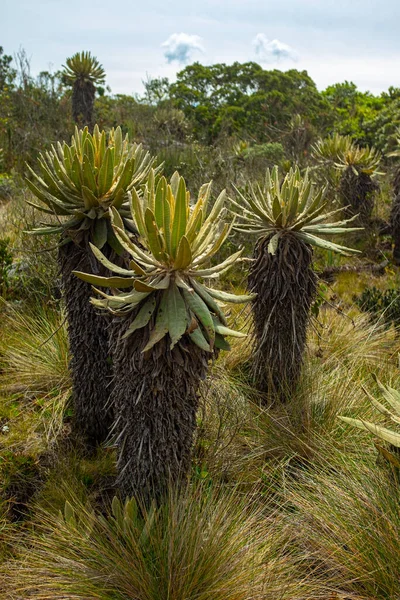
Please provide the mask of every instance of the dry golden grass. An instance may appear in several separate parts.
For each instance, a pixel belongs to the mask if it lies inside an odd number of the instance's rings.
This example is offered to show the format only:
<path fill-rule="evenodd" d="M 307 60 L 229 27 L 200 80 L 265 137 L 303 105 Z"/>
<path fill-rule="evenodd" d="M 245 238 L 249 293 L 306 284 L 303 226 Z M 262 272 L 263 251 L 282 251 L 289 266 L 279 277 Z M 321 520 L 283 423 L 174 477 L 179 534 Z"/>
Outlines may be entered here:
<path fill-rule="evenodd" d="M 370 404 L 362 388 L 376 392 L 372 372 L 383 382 L 399 388 L 399 337 L 395 329 L 372 323 L 352 307 L 347 317 L 330 308 L 322 308 L 318 324 L 311 327 L 302 380 L 291 403 L 284 407 L 260 408 L 259 397 L 251 385 L 248 367 L 252 339 L 234 341 L 232 353 L 222 353 L 204 384 L 190 485 L 185 495 L 175 496 L 157 513 L 135 518 L 133 530 L 117 532 L 105 500 L 113 473 L 114 454 L 107 449 L 91 459 L 56 454 L 30 510 L 31 523 L 20 536 L 5 517 L 0 523 L 0 549 L 4 547 L 0 588 L 6 600 L 203 600 L 383 600 L 400 597 L 398 564 L 400 488 L 388 466 L 376 464 L 377 453 L 368 434 L 341 423 L 337 415 L 372 417 Z M 64 317 L 57 310 L 41 307 L 22 311 L 3 306 L 0 345 L 2 399 L 0 415 L 10 429 L 2 434 L 0 448 L 38 456 L 60 435 L 69 391 L 68 348 Z M 66 498 L 74 508 L 78 526 L 57 513 Z M 248 312 L 232 313 L 231 322 L 250 329 Z M 10 540 L 17 541 L 17 557 L 7 557 Z"/>
<path fill-rule="evenodd" d="M 44 306 L 37 306 L 33 309 L 22 311 L 9 304 L 2 303 L 2 334 L 0 340 L 0 360 L 2 367 L 0 378 L 1 389 L 13 392 L 28 392 L 32 394 L 41 394 L 50 392 L 55 389 L 60 392 L 69 390 L 70 382 L 68 369 L 69 355 L 65 314 L 56 309 Z"/>
<path fill-rule="evenodd" d="M 3 566 L 5 598 L 35 598 L 39 600 L 95 600 L 252 600 L 278 600 L 322 598 L 318 582 L 298 578 L 301 559 L 293 554 L 288 544 L 285 528 L 281 526 L 282 518 L 268 511 L 268 507 L 257 504 L 252 495 L 242 496 L 235 490 L 227 491 L 202 485 L 189 488 L 178 496 L 173 493 L 164 507 L 145 512 L 143 516 L 131 506 L 121 521 L 111 516 L 106 518 L 95 514 L 90 507 L 76 498 L 71 500 L 65 515 L 51 516 L 47 513 L 42 513 L 35 533 L 19 544 L 20 558 Z"/>

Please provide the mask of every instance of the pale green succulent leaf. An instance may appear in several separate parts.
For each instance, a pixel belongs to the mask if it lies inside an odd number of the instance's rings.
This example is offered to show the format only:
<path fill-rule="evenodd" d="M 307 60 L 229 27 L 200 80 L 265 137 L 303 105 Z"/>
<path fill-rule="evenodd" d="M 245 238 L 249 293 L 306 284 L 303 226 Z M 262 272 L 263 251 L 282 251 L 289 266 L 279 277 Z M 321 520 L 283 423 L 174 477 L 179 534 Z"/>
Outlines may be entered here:
<path fill-rule="evenodd" d="M 113 141 L 114 143 L 114 155 L 115 163 L 117 166 L 120 162 L 122 157 L 123 151 L 123 142 L 122 131 L 120 126 L 119 126 L 115 129 Z"/>
<path fill-rule="evenodd" d="M 174 263 L 174 269 L 179 270 L 183 270 L 187 268 L 192 262 L 192 257 L 191 248 L 188 240 L 186 236 L 182 236 L 179 243 L 177 252 L 176 257 Z"/>
<path fill-rule="evenodd" d="M 304 232 L 308 232 L 313 234 L 330 235 L 346 234 L 351 232 L 362 231 L 365 229 L 362 227 L 350 227 L 352 228 L 344 227 L 338 227 L 330 226 L 324 227 L 320 225 L 314 226 L 305 226 L 303 229 Z"/>
<path fill-rule="evenodd" d="M 355 249 L 350 248 L 325 240 L 310 233 L 306 232 L 298 232 L 298 237 L 302 240 L 311 245 L 335 252 L 345 255 L 349 255 L 357 253 L 360 253 L 360 251 Z"/>
<path fill-rule="evenodd" d="M 140 235 L 144 238 L 146 238 L 146 229 L 143 210 L 142 209 L 142 205 L 138 195 L 134 188 L 129 195 L 129 200 L 133 217 L 138 230 Z"/>
<path fill-rule="evenodd" d="M 229 351 L 231 350 L 231 347 L 229 343 L 223 336 L 218 333 L 216 333 L 215 342 L 215 347 L 222 350 Z"/>
<path fill-rule="evenodd" d="M 257 206 L 253 206 L 250 202 L 250 198 L 246 198 L 237 187 L 233 185 L 235 191 L 241 200 L 243 204 L 241 204 L 232 198 L 229 198 L 229 201 L 240 210 L 241 215 L 243 210 L 247 213 L 252 214 L 255 212 L 259 218 L 264 218 L 264 214 Z"/>
<path fill-rule="evenodd" d="M 211 210 L 209 215 L 206 220 L 205 223 L 209 222 L 212 223 L 216 222 L 220 215 L 225 203 L 226 199 L 226 190 L 223 190 L 219 195 L 216 200 Z"/>
<path fill-rule="evenodd" d="M 114 177 L 114 148 L 108 147 L 105 152 L 104 158 L 101 165 L 98 176 L 98 185 L 99 195 L 103 196 L 110 190 Z"/>
<path fill-rule="evenodd" d="M 54 199 L 47 193 L 40 190 L 29 180 L 25 180 L 27 185 L 34 195 L 39 199 L 47 206 L 53 208 L 53 214 L 66 215 L 70 214 L 70 210 L 63 205 L 60 201 L 54 201 Z"/>
<path fill-rule="evenodd" d="M 244 333 L 234 330 L 231 329 L 219 322 L 218 318 L 213 318 L 215 330 L 215 332 L 222 336 L 229 336 L 239 338 L 243 338 L 248 337 Z"/>
<path fill-rule="evenodd" d="M 163 229 L 165 225 L 165 212 L 167 201 L 167 191 L 168 186 L 166 178 L 162 177 L 159 181 L 156 189 L 154 207 L 154 212 L 157 225 L 159 229 Z"/>
<path fill-rule="evenodd" d="M 205 217 L 210 196 L 211 196 L 212 181 L 202 185 L 200 188 L 198 196 L 198 201 L 202 200 L 203 208 L 203 216 Z"/>
<path fill-rule="evenodd" d="M 120 189 L 115 195 L 114 199 L 112 201 L 110 206 L 114 207 L 117 209 L 121 209 L 125 199 L 126 193 L 123 189 Z"/>
<path fill-rule="evenodd" d="M 25 202 L 30 206 L 31 206 L 37 210 L 44 213 L 54 215 L 54 210 L 49 209 L 51 208 L 46 208 L 37 204 L 26 199 Z"/>
<path fill-rule="evenodd" d="M 206 287 L 198 282 L 194 278 L 190 278 L 190 283 L 195 291 L 203 300 L 206 303 L 210 310 L 214 312 L 218 317 L 223 325 L 227 325 L 227 321 L 224 313 L 222 309 L 218 304 L 214 298 L 208 292 Z"/>
<path fill-rule="evenodd" d="M 105 244 L 106 244 L 108 236 L 107 223 L 105 219 L 96 219 L 94 223 L 92 234 L 93 243 L 98 249 L 102 249 Z"/>
<path fill-rule="evenodd" d="M 268 253 L 272 255 L 275 255 L 277 250 L 280 237 L 280 233 L 279 232 L 274 235 L 271 238 L 268 245 Z"/>
<path fill-rule="evenodd" d="M 111 295 L 97 288 L 94 288 L 94 291 L 108 301 L 111 305 L 116 306 L 126 305 L 130 304 L 134 307 L 139 304 L 153 292 L 147 292 L 143 293 L 135 290 L 132 291 L 127 294 L 121 292 L 117 294 Z"/>
<path fill-rule="evenodd" d="M 149 174 L 148 179 L 146 184 L 146 188 L 148 192 L 148 208 L 155 214 L 156 203 L 155 196 L 155 175 L 154 170 L 151 170 Z"/>
<path fill-rule="evenodd" d="M 154 327 L 151 331 L 148 343 L 146 345 L 142 351 L 143 353 L 148 351 L 156 344 L 163 339 L 168 332 L 168 318 L 167 295 L 167 291 L 165 291 L 162 296 L 157 312 L 156 320 Z"/>
<path fill-rule="evenodd" d="M 158 290 L 165 290 L 169 288 L 170 280 L 170 275 L 168 272 L 163 278 L 157 278 L 152 281 L 148 283 L 135 278 L 134 287 L 137 291 L 144 292 L 150 292 Z"/>
<path fill-rule="evenodd" d="M 207 352 L 212 352 L 210 345 L 204 336 L 202 332 L 200 327 L 198 327 L 192 331 L 189 335 L 191 341 L 201 349 Z"/>
<path fill-rule="evenodd" d="M 313 223 L 314 219 L 318 220 L 318 217 L 322 215 L 326 204 L 321 205 L 311 212 L 311 207 L 309 208 L 310 212 L 304 213 L 300 215 L 298 219 L 296 219 L 291 228 L 293 231 L 300 230 L 309 223 Z"/>
<path fill-rule="evenodd" d="M 181 238 L 186 233 L 187 215 L 186 186 L 183 178 L 180 178 L 178 189 L 175 201 L 175 211 L 172 225 L 171 244 L 171 251 L 173 256 L 176 256 L 177 249 Z"/>
<path fill-rule="evenodd" d="M 31 230 L 26 231 L 27 234 L 38 235 L 48 235 L 58 233 L 62 233 L 64 230 L 64 228 L 60 226 L 61 227 L 48 227 L 44 226 L 42 227 L 34 228 Z"/>
<path fill-rule="evenodd" d="M 144 302 L 139 311 L 136 317 L 122 337 L 124 339 L 130 336 L 133 332 L 146 326 L 149 322 L 155 310 L 156 306 L 156 298 L 154 294 L 151 294 L 149 298 Z"/>
<path fill-rule="evenodd" d="M 113 229 L 117 238 L 124 249 L 138 262 L 149 267 L 159 267 L 163 266 L 158 261 L 153 258 L 151 254 L 143 251 L 129 239 L 129 237 L 126 232 L 122 229 L 118 227 L 113 224 Z"/>
<path fill-rule="evenodd" d="M 91 274 L 78 271 L 71 272 L 80 279 L 89 283 L 92 285 L 97 286 L 111 288 L 124 288 L 133 287 L 134 282 L 134 278 L 127 278 L 114 276 L 108 277 L 99 276 Z"/>
<path fill-rule="evenodd" d="M 123 246 L 120 243 L 118 239 L 115 234 L 110 221 L 107 221 L 107 242 L 110 247 L 115 251 L 118 256 L 122 255 L 124 250 Z"/>
<path fill-rule="evenodd" d="M 206 287 L 206 291 L 214 298 L 223 302 L 236 303 L 246 303 L 255 300 L 257 296 L 254 292 L 253 294 L 239 295 L 233 294 L 219 290 L 214 289 Z"/>
<path fill-rule="evenodd" d="M 188 227 L 186 234 L 186 237 L 189 243 L 193 243 L 201 227 L 203 220 L 203 211 L 201 207 L 196 213 L 193 219 L 189 220 Z"/>
<path fill-rule="evenodd" d="M 172 193 L 175 198 L 177 197 L 181 177 L 177 171 L 175 171 L 172 176 L 170 182 Z"/>
<path fill-rule="evenodd" d="M 147 275 L 146 271 L 138 264 L 133 260 L 130 260 L 129 265 L 130 269 L 138 276 L 142 277 L 146 277 Z"/>
<path fill-rule="evenodd" d="M 147 207 L 144 218 L 145 220 L 146 233 L 147 233 L 146 237 L 148 244 L 152 254 L 157 261 L 162 260 L 164 255 L 162 244 L 162 239 L 156 223 L 155 216 L 151 209 Z"/>
<path fill-rule="evenodd" d="M 396 447 L 400 447 L 400 434 L 386 428 L 367 421 L 347 417 L 339 416 L 341 420 L 356 427 L 367 431 L 373 434 L 391 444 Z"/>
<path fill-rule="evenodd" d="M 226 259 L 221 263 L 212 267 L 205 269 L 193 269 L 193 273 L 199 276 L 204 277 L 208 277 L 214 274 L 220 273 L 227 268 L 231 268 L 234 263 L 238 261 L 240 257 L 243 252 L 243 248 Z M 193 267 L 195 267 L 197 263 L 194 260 Z"/>
<path fill-rule="evenodd" d="M 213 348 L 215 337 L 215 330 L 213 320 L 211 315 L 209 309 L 204 301 L 200 297 L 193 289 L 188 290 L 184 288 L 182 291 L 183 297 L 187 304 L 203 326 L 208 338 L 209 343 L 211 348 Z"/>
<path fill-rule="evenodd" d="M 110 261 L 93 243 L 89 243 L 91 249 L 97 260 L 106 268 L 112 272 L 122 275 L 125 275 L 131 277 L 134 275 L 133 270 L 129 270 L 119 266 Z"/>
<path fill-rule="evenodd" d="M 172 349 L 185 333 L 188 325 L 188 317 L 185 302 L 177 286 L 172 284 L 168 290 L 167 300 L 168 320 L 168 329 L 171 340 L 170 349 Z"/>
<path fill-rule="evenodd" d="M 124 231 L 124 227 L 122 218 L 118 210 L 113 206 L 111 206 L 109 210 L 110 218 L 112 225 L 114 225 Z"/>

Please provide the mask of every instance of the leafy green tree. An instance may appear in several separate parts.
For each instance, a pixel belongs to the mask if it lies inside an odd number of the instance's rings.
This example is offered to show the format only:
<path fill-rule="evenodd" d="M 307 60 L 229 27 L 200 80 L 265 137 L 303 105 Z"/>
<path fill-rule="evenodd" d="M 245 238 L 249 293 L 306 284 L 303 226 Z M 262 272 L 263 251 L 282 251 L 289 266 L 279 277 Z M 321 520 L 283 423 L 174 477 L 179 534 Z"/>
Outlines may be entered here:
<path fill-rule="evenodd" d="M 122 219 L 116 210 L 112 209 L 114 231 L 119 241 L 131 257 L 128 270 L 112 265 L 94 245 L 93 254 L 116 275 L 108 278 L 97 277 L 80 272 L 74 274 L 95 286 L 112 287 L 113 295 L 101 292 L 101 298 L 92 300 L 94 306 L 111 311 L 118 319 L 115 324 L 113 357 L 115 376 L 112 397 L 118 412 L 115 428 L 118 450 L 118 484 L 123 496 L 142 496 L 148 505 L 152 498 L 165 496 L 169 483 L 178 484 L 190 469 L 191 449 L 196 422 L 199 383 L 206 375 L 208 362 L 222 349 L 230 349 L 225 336 L 244 336 L 228 328 L 226 317 L 218 301 L 239 303 L 250 300 L 252 296 L 237 296 L 214 289 L 201 282 L 202 278 L 217 277 L 240 259 L 240 250 L 218 265 L 210 266 L 210 262 L 229 235 L 232 225 L 224 222 L 225 191 L 221 193 L 207 216 L 207 207 L 211 190 L 211 184 L 203 185 L 193 208 L 183 179 L 176 171 L 169 183 L 162 177 L 156 187 L 153 173 L 145 189 L 142 202 L 132 189 L 131 217 L 139 231 L 141 246 L 134 245 L 124 230 Z"/>
<path fill-rule="evenodd" d="M 170 97 L 170 84 L 168 78 L 164 77 L 159 77 L 157 78 L 149 78 L 142 82 L 145 88 L 145 92 L 143 100 L 146 104 L 158 106 L 162 103 L 166 103 Z"/>
<path fill-rule="evenodd" d="M 229 135 L 236 132 L 246 132 L 260 142 L 270 141 L 278 136 L 280 131 L 288 125 L 294 114 L 299 113 L 312 122 L 318 123 L 323 129 L 329 121 L 330 106 L 318 91 L 315 84 L 305 71 L 290 70 L 285 73 L 277 70 L 267 71 L 254 62 L 241 64 L 236 62 L 232 65 L 218 64 L 207 66 L 196 63 L 187 67 L 177 75 L 177 80 L 170 88 L 170 95 L 175 104 L 184 111 L 186 115 L 193 123 L 194 131 L 198 138 L 210 142 L 223 132 Z"/>
<path fill-rule="evenodd" d="M 15 59 L 16 69 L 11 69 L 10 56 L 5 62 L 7 68 L 3 72 L 4 85 L 0 92 L 0 145 L 4 150 L 4 164 L 7 171 L 13 168 L 23 171 L 26 162 L 31 163 L 38 147 L 49 147 L 51 143 L 68 135 L 72 126 L 68 104 L 64 99 L 64 89 L 61 79 L 60 73 L 41 72 L 36 78 L 31 76 L 29 60 L 24 50 L 20 50 Z"/>
<path fill-rule="evenodd" d="M 371 119 L 365 122 L 364 126 L 369 143 L 385 153 L 395 150 L 397 146 L 398 129 L 400 128 L 400 88 L 390 87 L 388 91 L 381 94 L 381 98 L 383 103 L 382 109 Z"/>
<path fill-rule="evenodd" d="M 362 92 L 358 90 L 356 85 L 352 82 L 345 81 L 345 82 L 329 86 L 322 94 L 331 106 L 333 110 L 334 118 L 333 127 L 335 131 L 343 135 L 348 135 L 352 138 L 359 144 L 363 145 L 367 144 L 372 145 L 375 141 L 369 134 L 365 124 L 377 118 L 384 106 L 384 101 L 382 97 L 375 96 L 369 92 Z"/>
<path fill-rule="evenodd" d="M 0 147 L 2 147 L 2 170 L 6 164 L 10 168 L 10 159 L 6 160 L 5 150 L 9 145 L 9 137 L 11 133 L 10 125 L 12 120 L 13 111 L 12 98 L 12 92 L 15 82 L 16 70 L 11 67 L 12 57 L 4 53 L 3 47 L 0 46 Z"/>
<path fill-rule="evenodd" d="M 16 75 L 16 69 L 12 68 L 11 64 L 13 60 L 11 56 L 4 54 L 4 50 L 2 46 L 0 46 L 0 93 L 3 92 L 4 88 L 12 86 L 14 82 Z"/>

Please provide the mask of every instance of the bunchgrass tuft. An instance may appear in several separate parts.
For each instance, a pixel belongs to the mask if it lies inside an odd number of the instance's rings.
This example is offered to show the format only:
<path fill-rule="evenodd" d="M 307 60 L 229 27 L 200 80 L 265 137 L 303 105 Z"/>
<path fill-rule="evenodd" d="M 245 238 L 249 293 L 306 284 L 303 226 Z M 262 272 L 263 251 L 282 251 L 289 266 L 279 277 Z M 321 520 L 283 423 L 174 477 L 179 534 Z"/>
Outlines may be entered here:
<path fill-rule="evenodd" d="M 2 335 L 0 341 L 0 358 L 3 370 L 0 380 L 1 387 L 14 391 L 28 391 L 33 394 L 49 393 L 53 390 L 68 391 L 70 384 L 68 366 L 69 360 L 68 343 L 64 312 L 47 307 L 38 306 L 28 311 L 23 312 L 7 304 L 3 309 Z"/>
<path fill-rule="evenodd" d="M 399 559 L 400 537 L 400 488 L 387 467 L 380 467 L 374 463 L 374 456 L 370 453 L 361 451 L 357 454 L 332 450 L 330 457 L 326 456 L 326 466 L 303 472 L 299 471 L 287 491 L 286 498 L 292 506 L 292 511 L 287 517 L 294 534 L 293 544 L 297 543 L 300 553 L 310 557 L 310 563 L 329 578 L 334 576 L 342 589 L 343 597 L 383 600 L 392 600 L 400 597 L 400 563 Z"/>
<path fill-rule="evenodd" d="M 70 498 L 63 513 L 56 516 L 46 513 L 39 515 L 40 523 L 33 537 L 28 540 L 26 548 L 20 548 L 20 560 L 9 564 L 4 570 L 7 591 L 12 589 L 15 596 L 40 599 L 109 600 L 243 600 L 291 598 L 287 590 L 295 591 L 290 579 L 295 580 L 295 566 L 286 547 L 279 523 L 269 520 L 251 496 L 240 496 L 236 490 L 227 493 L 202 485 L 187 490 L 179 495 L 171 494 L 166 505 L 143 512 L 132 502 L 126 510 L 117 499 L 113 501 L 113 516 L 106 517 L 96 514 L 79 500 Z M 301 589 L 310 587 L 304 583 L 298 591 L 298 598 L 310 598 Z"/>

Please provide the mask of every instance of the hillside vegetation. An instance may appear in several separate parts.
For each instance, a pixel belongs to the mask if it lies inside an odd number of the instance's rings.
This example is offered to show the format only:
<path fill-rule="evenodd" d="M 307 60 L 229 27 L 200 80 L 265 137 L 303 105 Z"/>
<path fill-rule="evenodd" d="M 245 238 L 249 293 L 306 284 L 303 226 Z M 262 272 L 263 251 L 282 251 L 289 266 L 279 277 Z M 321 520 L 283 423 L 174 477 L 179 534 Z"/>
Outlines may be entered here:
<path fill-rule="evenodd" d="M 88 53 L 73 55 L 61 72 L 32 76 L 23 50 L 13 59 L 0 51 L 0 597 L 9 600 L 389 600 L 400 598 L 400 305 L 399 294 L 400 270 L 400 89 L 392 88 L 377 98 L 346 81 L 319 92 L 306 72 L 265 71 L 256 63 L 185 67 L 174 84 L 165 79 L 147 80 L 143 97 L 111 94 L 102 65 Z"/>

